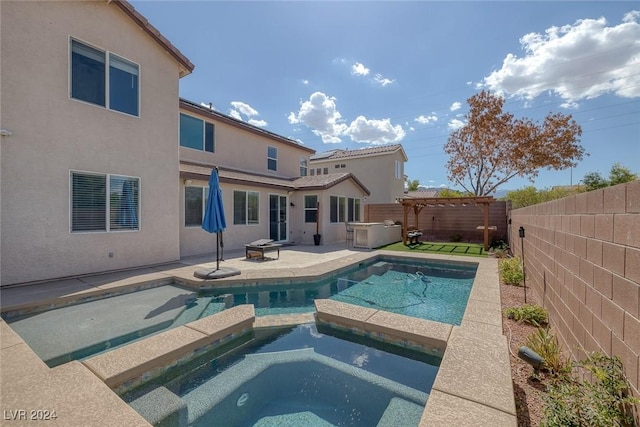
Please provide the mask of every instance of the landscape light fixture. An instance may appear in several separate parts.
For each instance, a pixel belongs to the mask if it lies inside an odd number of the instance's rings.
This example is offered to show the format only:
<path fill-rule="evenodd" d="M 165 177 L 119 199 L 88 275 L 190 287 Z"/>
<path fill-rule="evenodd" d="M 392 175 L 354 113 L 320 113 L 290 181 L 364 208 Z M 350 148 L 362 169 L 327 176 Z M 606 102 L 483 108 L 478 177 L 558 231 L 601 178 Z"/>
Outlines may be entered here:
<path fill-rule="evenodd" d="M 522 265 L 523 279 L 524 295 L 524 299 L 525 305 L 527 302 L 526 279 L 525 264 L 524 240 L 525 236 L 525 230 L 523 226 L 520 226 L 519 231 L 519 236 L 521 240 L 522 258 Z"/>

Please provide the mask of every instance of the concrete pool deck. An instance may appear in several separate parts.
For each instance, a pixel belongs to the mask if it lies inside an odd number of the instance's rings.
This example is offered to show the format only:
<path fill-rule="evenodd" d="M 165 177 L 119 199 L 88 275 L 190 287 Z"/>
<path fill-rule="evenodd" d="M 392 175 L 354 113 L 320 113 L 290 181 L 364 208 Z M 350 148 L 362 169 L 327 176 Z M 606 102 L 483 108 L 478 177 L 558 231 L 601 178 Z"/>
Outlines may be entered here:
<path fill-rule="evenodd" d="M 437 325 L 434 336 L 426 336 L 429 346 L 447 336 L 443 360 L 421 421 L 420 426 L 438 426 L 455 424 L 459 426 L 516 426 L 516 419 L 506 338 L 502 334 L 502 321 L 496 259 L 447 255 L 426 255 L 403 252 L 356 250 L 339 245 L 325 246 L 298 246 L 282 247 L 279 260 L 265 261 L 245 260 L 243 252 L 228 253 L 223 266 L 239 268 L 241 275 L 209 282 L 193 277 L 195 269 L 215 267 L 211 256 L 185 259 L 171 264 L 134 270 L 94 275 L 2 289 L 0 302 L 3 312 L 16 311 L 25 313 L 46 308 L 68 305 L 75 301 L 85 301 L 173 283 L 195 288 L 238 283 L 250 285 L 267 281 L 298 280 L 324 274 L 379 255 L 424 258 L 436 260 L 479 263 L 479 267 L 461 326 L 452 326 L 449 334 Z M 49 369 L 5 322 L 1 320 L 0 367 L 1 407 L 6 425 L 24 425 L 41 423 L 38 419 L 30 420 L 31 411 L 56 411 L 57 422 L 64 426 L 109 425 L 150 425 L 121 399 L 83 363 L 75 361 Z M 388 316 L 380 313 L 369 321 L 386 334 L 403 340 L 409 333 L 423 330 L 420 325 L 412 325 L 412 318 Z M 257 318 L 253 327 L 263 327 L 311 321 L 310 315 Z M 348 319 L 354 306 L 348 306 L 340 316 Z"/>

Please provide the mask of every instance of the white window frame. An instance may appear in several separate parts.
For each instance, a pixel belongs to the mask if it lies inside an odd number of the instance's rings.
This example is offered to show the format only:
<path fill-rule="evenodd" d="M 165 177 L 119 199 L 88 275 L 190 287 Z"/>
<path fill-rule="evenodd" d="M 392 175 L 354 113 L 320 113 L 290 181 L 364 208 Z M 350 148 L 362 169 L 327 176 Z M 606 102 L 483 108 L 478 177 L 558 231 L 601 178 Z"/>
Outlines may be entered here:
<path fill-rule="evenodd" d="M 307 157 L 301 156 L 300 157 L 300 176 L 307 176 L 309 172 L 308 164 L 309 162 Z"/>
<path fill-rule="evenodd" d="M 267 170 L 271 171 L 275 171 L 274 172 L 278 170 L 278 148 L 274 146 L 267 146 Z M 275 168 L 271 169 L 269 165 L 271 161 L 275 162 Z M 269 151 L 271 150 L 275 150 L 275 157 L 271 156 L 270 157 Z"/>
<path fill-rule="evenodd" d="M 402 162 L 396 160 L 395 163 L 395 178 L 399 180 L 403 178 L 402 166 Z"/>
<path fill-rule="evenodd" d="M 208 201 L 209 188 L 208 186 L 190 185 L 185 185 L 184 196 L 184 228 L 201 228 L 204 220 L 204 216 L 206 209 L 207 199 Z M 186 201 L 187 203 L 186 196 L 187 188 L 199 188 L 202 193 L 202 207 L 201 205 L 202 213 L 202 220 L 200 224 L 186 224 L 187 216 L 187 208 Z"/>
<path fill-rule="evenodd" d="M 260 224 L 260 193 L 256 191 L 248 190 L 233 190 L 232 195 L 232 209 L 233 207 L 232 217 L 233 225 L 238 226 L 254 226 Z M 235 211 L 236 213 L 235 201 L 236 193 L 244 193 L 245 197 L 245 210 L 244 215 L 245 219 L 244 222 L 236 222 Z M 255 195 L 257 201 L 256 212 L 255 211 L 256 216 L 255 220 L 250 220 L 249 194 Z"/>
<path fill-rule="evenodd" d="M 113 233 L 136 232 L 141 231 L 141 201 L 142 187 L 140 177 L 117 174 L 111 174 L 77 170 L 69 170 L 69 233 L 74 234 L 105 233 Z M 106 194 L 105 195 L 105 230 L 94 229 L 90 230 L 73 230 L 73 215 L 74 211 L 73 204 L 73 174 L 82 175 L 88 175 L 105 177 Z M 138 184 L 137 217 L 137 228 L 111 229 L 111 214 L 110 195 L 111 177 L 118 177 L 132 179 L 136 179 Z"/>
<path fill-rule="evenodd" d="M 70 100 L 97 107 L 132 117 L 141 118 L 141 107 L 142 103 L 141 99 L 142 85 L 142 72 L 140 64 L 125 57 L 103 48 L 97 46 L 75 37 L 69 37 L 68 46 L 68 95 Z M 72 66 L 73 62 L 72 53 L 72 41 L 82 44 L 90 48 L 104 52 L 105 56 L 105 106 L 72 97 Z M 111 55 L 137 66 L 138 86 L 137 97 L 138 103 L 137 110 L 137 114 L 133 114 L 126 112 L 110 108 L 110 86 L 109 71 L 111 59 Z"/>
<path fill-rule="evenodd" d="M 303 207 L 304 213 L 303 222 L 307 224 L 314 223 L 316 223 L 319 214 L 318 209 L 319 195 L 317 194 L 307 194 L 303 196 Z M 311 222 L 307 222 L 306 217 L 306 212 L 308 211 L 315 211 L 316 213 L 316 221 Z M 316 206 L 308 207 L 306 205 L 306 198 L 309 197 L 315 197 L 316 201 Z"/>

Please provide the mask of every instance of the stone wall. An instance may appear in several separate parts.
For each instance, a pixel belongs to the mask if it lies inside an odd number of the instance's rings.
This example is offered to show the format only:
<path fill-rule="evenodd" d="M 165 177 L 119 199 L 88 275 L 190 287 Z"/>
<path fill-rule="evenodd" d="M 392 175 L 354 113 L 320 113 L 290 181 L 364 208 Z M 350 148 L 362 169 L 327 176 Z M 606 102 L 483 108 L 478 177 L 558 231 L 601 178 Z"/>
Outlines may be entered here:
<path fill-rule="evenodd" d="M 602 351 L 609 355 L 618 355 L 623 362 L 626 375 L 637 395 L 640 387 L 640 180 L 511 211 L 511 247 L 516 256 L 521 256 L 524 249 L 526 284 L 549 312 L 552 325 L 556 330 L 566 350 L 579 359 L 584 358 L 585 352 Z M 525 229 L 525 238 L 520 240 L 518 231 L 521 226 Z"/>

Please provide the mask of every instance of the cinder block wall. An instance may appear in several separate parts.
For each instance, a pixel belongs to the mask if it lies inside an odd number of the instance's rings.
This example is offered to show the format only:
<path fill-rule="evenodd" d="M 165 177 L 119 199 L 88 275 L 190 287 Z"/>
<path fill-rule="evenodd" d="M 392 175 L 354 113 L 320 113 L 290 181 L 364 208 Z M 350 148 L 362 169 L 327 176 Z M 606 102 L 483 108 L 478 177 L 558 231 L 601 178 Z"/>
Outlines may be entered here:
<path fill-rule="evenodd" d="M 421 211 L 418 218 L 418 224 L 415 223 L 413 210 L 410 211 L 408 218 L 408 225 L 417 226 L 423 233 L 422 240 L 439 241 L 451 241 L 451 236 L 460 235 L 463 242 L 483 242 L 483 231 L 475 228 L 484 225 L 484 212 L 482 207 L 478 206 L 467 205 L 463 206 L 424 207 Z M 403 222 L 404 218 L 403 206 L 399 204 L 367 204 L 365 208 L 364 222 L 382 222 L 388 219 Z M 496 226 L 498 230 L 490 232 L 490 239 L 508 240 L 507 231 L 507 214 L 506 201 L 497 201 L 489 206 L 489 226 Z"/>
<path fill-rule="evenodd" d="M 584 358 L 584 351 L 600 351 L 621 357 L 628 380 L 638 396 L 640 387 L 640 180 L 511 211 L 511 247 L 516 255 L 521 256 L 523 243 L 527 284 L 549 311 L 550 319 L 566 349 L 577 359 Z M 525 228 L 525 237 L 521 241 L 518 231 L 521 226 Z"/>

